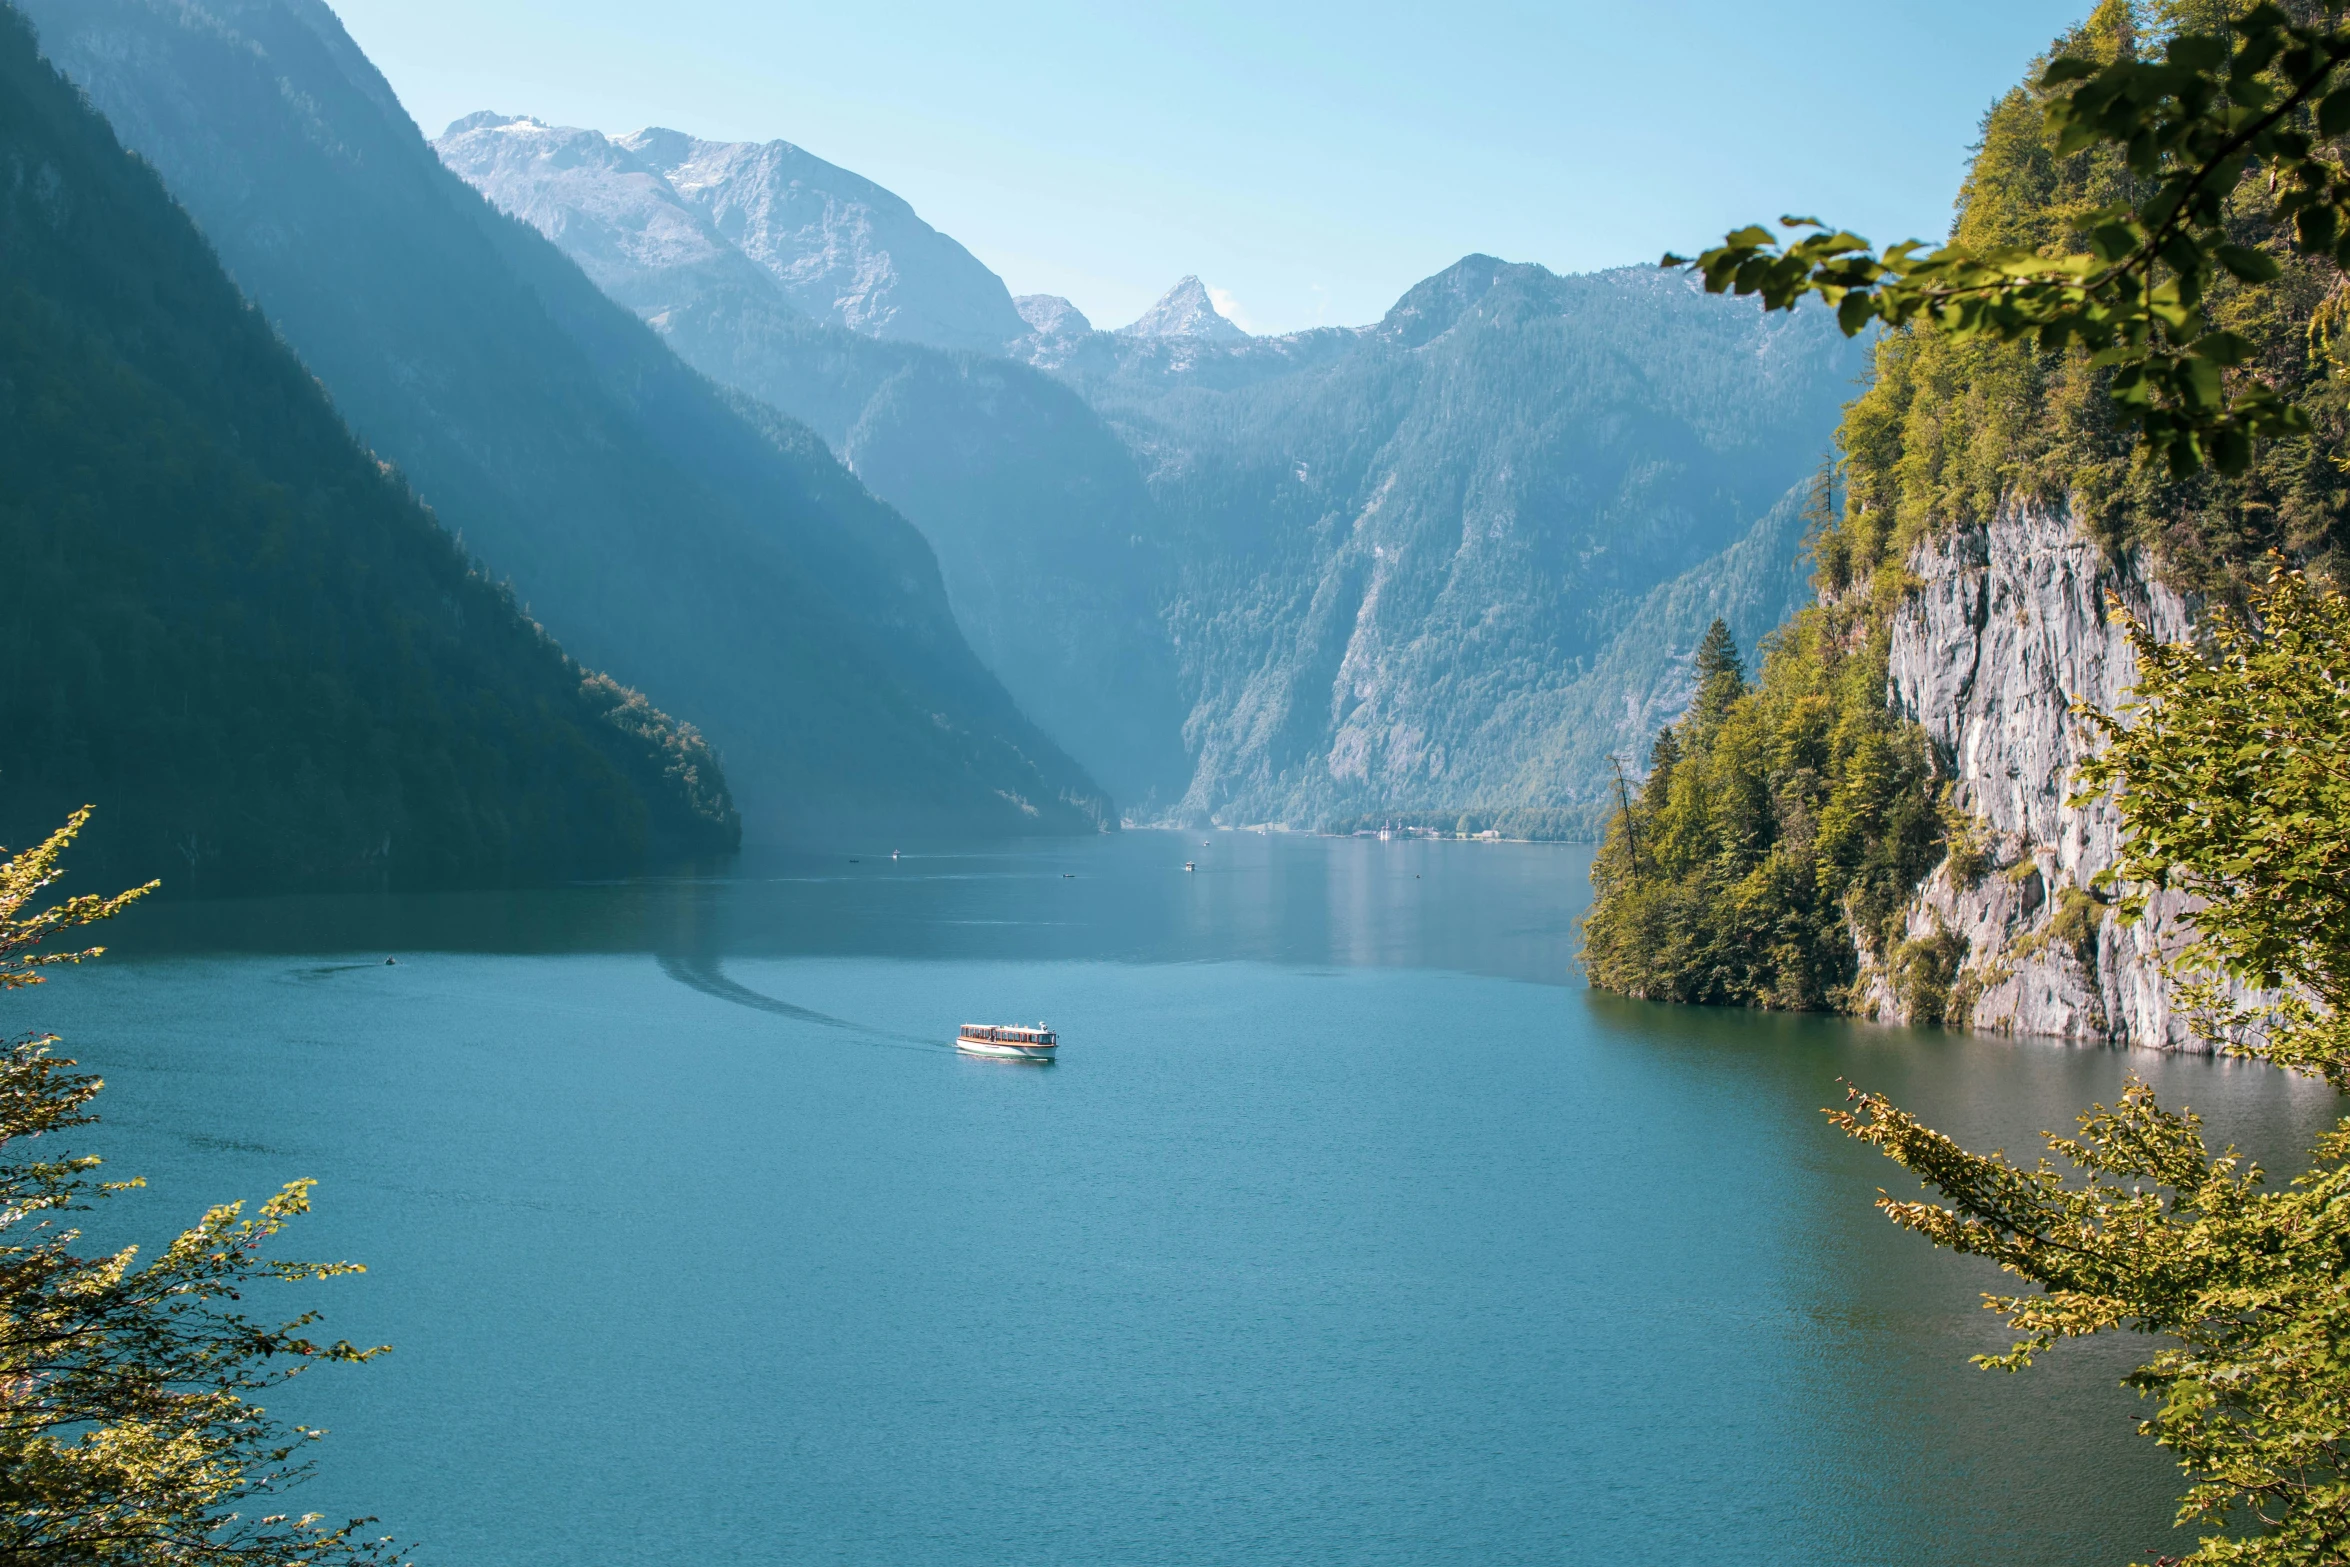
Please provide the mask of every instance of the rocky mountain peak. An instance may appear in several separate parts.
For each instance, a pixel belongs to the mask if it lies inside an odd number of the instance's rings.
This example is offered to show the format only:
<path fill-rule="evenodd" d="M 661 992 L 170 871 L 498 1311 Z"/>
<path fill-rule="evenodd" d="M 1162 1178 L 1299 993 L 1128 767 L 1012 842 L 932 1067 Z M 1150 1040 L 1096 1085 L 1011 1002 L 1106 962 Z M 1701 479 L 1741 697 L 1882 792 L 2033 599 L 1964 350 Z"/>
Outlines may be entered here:
<path fill-rule="evenodd" d="M 1038 336 L 1048 339 L 1065 339 L 1086 336 L 1094 330 L 1091 323 L 1071 301 L 1061 296 L 1033 294 L 1014 297 L 1013 303 L 1020 316 Z"/>
<path fill-rule="evenodd" d="M 698 145 L 696 138 L 687 133 L 663 127 L 648 127 L 631 135 L 614 138 L 618 144 L 639 155 L 648 165 L 667 172 L 687 162 L 693 155 Z"/>
<path fill-rule="evenodd" d="M 1246 341 L 1250 334 L 1221 314 L 1208 290 L 1197 275 L 1187 275 L 1136 321 L 1119 330 L 1122 335 L 1159 338 L 1187 338 L 1219 343 Z"/>
<path fill-rule="evenodd" d="M 1418 347 L 1441 336 L 1479 306 L 1505 281 L 1518 277 L 1548 276 L 1544 269 L 1530 264 L 1505 262 L 1489 255 L 1473 254 L 1407 290 L 1374 331 L 1407 347 Z"/>
<path fill-rule="evenodd" d="M 676 130 L 653 126 L 615 142 L 665 178 L 678 196 L 698 209 L 722 238 L 770 275 L 798 309 L 867 336 L 994 353 L 1026 331 L 1002 281 L 958 243 L 934 229 L 894 192 L 788 142 L 708 142 Z"/>
<path fill-rule="evenodd" d="M 479 111 L 454 120 L 443 133 L 444 138 L 455 137 L 479 131 L 503 129 L 510 126 L 538 127 L 542 124 L 529 116 L 510 116 L 491 111 Z"/>

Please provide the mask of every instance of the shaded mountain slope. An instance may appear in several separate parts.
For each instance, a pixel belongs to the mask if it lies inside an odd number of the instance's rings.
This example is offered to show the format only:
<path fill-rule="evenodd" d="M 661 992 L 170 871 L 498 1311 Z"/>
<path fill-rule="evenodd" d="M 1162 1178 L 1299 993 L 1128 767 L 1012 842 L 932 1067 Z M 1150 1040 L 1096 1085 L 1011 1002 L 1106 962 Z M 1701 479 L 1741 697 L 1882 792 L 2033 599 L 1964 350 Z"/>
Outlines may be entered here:
<path fill-rule="evenodd" d="M 501 216 L 440 165 L 377 74 L 317 0 L 31 0 L 44 47 L 191 209 L 235 276 L 335 396 L 355 426 L 574 651 L 696 717 L 718 746 L 755 837 L 859 826 L 997 831 L 1092 830 L 1107 808 L 1093 782 L 1024 716 L 958 635 L 932 554 L 920 536 L 841 468 L 815 437 L 783 420 L 750 419 L 532 229 Z"/>
<path fill-rule="evenodd" d="M 456 122 L 434 145 L 443 160 L 496 204 L 554 240 L 608 296 L 645 318 L 689 365 L 812 426 L 871 489 L 917 524 L 936 552 L 961 632 L 1028 714 L 1121 799 L 1147 816 L 1180 796 L 1189 778 L 1174 662 L 1157 617 L 1169 571 L 1152 504 L 1128 452 L 1078 396 L 1046 375 L 1006 360 L 875 339 L 811 317 L 635 147 L 646 135 L 617 141 L 598 132 L 485 113 Z"/>
<path fill-rule="evenodd" d="M 9 561 L 8 681 L 0 687 L 0 831 L 19 845 L 86 801 L 102 807 L 80 865 L 111 883 L 163 876 L 175 890 L 446 885 L 632 871 L 659 857 L 729 851 L 737 831 L 723 782 L 702 744 L 634 693 L 583 671 L 480 574 L 404 486 L 357 445 L 314 381 L 237 292 L 186 215 L 69 84 L 39 59 L 28 24 L 0 6 L 0 474 L 0 549 Z"/>

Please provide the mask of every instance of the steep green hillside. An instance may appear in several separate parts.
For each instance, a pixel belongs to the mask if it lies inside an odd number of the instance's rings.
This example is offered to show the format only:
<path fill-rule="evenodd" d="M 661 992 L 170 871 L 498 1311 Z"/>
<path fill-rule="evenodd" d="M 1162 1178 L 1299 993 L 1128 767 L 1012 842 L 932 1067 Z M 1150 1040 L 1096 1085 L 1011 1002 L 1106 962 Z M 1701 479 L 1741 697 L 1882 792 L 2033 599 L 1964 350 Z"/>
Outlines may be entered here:
<path fill-rule="evenodd" d="M 108 883 L 162 876 L 176 890 L 447 884 L 636 870 L 652 856 L 731 850 L 737 833 L 724 785 L 704 746 L 633 693 L 579 668 L 469 563 L 400 482 L 357 446 L 316 384 L 239 295 L 185 215 L 74 89 L 41 61 L 22 18 L 0 11 L 0 344 L 0 556 L 8 561 L 7 681 L 0 689 L 0 833 L 20 844 L 87 800 L 101 806 L 83 870 Z"/>
<path fill-rule="evenodd" d="M 366 442 L 392 460 L 441 517 L 575 652 L 694 715 L 724 758 L 752 837 L 810 836 L 834 830 L 1092 831 L 1109 811 L 1096 785 L 1023 715 L 960 637 L 929 546 L 796 424 L 750 419 L 530 228 L 499 215 L 439 163 L 383 81 L 317 0 L 27 0 L 48 51 L 187 204 L 237 279 L 329 389 Z"/>
<path fill-rule="evenodd" d="M 2025 345 L 1959 343 L 1915 331 L 1893 335 L 1877 356 L 1872 387 L 1849 409 L 1839 436 L 1848 461 L 1851 496 L 1826 563 L 1838 581 L 1903 558 L 1914 541 L 2022 497 L 2064 506 L 2111 548 L 2145 547 L 2182 586 L 2222 587 L 2240 567 L 2274 547 L 2331 563 L 2341 557 L 2350 478 L 2336 458 L 2350 429 L 2350 398 L 2343 381 L 2345 311 L 2332 268 L 2293 254 L 2281 243 L 2261 192 L 2238 192 L 2231 221 L 2237 242 L 2269 249 L 2286 269 L 2283 281 L 2254 292 L 2224 282 L 2211 314 L 2258 345 L 2258 372 L 2313 415 L 2312 437 L 2268 444 L 2249 474 L 2174 479 L 2163 464 L 2140 461 L 2110 415 L 2104 373 L 2079 352 L 2047 356 Z M 2129 175 L 2105 149 L 2056 158 L 2043 123 L 2044 97 L 2019 86 L 1988 113 L 1980 149 L 1959 195 L 1953 239 L 1969 245 L 2024 244 L 2050 254 L 2084 250 L 2083 215 L 2125 197 Z M 2145 19 L 2119 0 L 2108 0 L 2059 50 L 2101 58 L 2139 46 L 2139 28 L 2219 9 L 2215 0 L 2145 7 Z"/>

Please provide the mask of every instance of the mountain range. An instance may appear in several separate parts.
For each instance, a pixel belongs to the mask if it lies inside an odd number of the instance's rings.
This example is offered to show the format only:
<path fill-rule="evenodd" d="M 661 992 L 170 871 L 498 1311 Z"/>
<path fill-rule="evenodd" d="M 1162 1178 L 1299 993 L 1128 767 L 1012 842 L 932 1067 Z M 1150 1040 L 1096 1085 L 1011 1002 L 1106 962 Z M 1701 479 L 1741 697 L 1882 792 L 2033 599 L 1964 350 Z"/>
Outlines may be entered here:
<path fill-rule="evenodd" d="M 754 838 L 817 837 L 845 830 L 1088 831 L 1128 819 L 1327 826 L 1374 818 L 1571 835 L 1593 825 L 1618 753 L 1686 699 L 1689 652 L 1717 614 L 1751 644 L 1801 597 L 1802 496 L 1863 353 L 1816 312 L 1771 320 L 1649 268 L 1572 277 L 1474 255 L 1410 290 L 1372 326 L 1253 337 L 1188 275 L 1137 321 L 1103 332 L 1066 299 L 1020 295 L 890 192 L 786 142 L 713 142 L 658 126 L 618 136 L 496 112 L 467 116 L 429 144 L 320 0 L 24 0 L 50 56 L 158 172 L 363 443 L 563 645 L 704 729 Z"/>
<path fill-rule="evenodd" d="M 1145 320 L 1187 322 L 1184 331 L 1097 333 L 1053 350 L 1054 374 L 1080 391 L 1141 461 L 1180 563 L 1165 622 L 1182 659 L 1195 770 L 1178 815 L 1305 824 L 1388 817 L 1451 825 L 1456 815 L 1526 834 L 1581 833 L 1606 802 L 1610 755 L 1646 738 L 1656 712 L 1686 699 L 1688 658 L 1717 614 L 1751 645 L 1803 598 L 1801 501 L 1861 360 L 1823 312 L 1768 319 L 1651 267 L 1566 277 L 1474 255 L 1411 289 L 1374 327 L 1252 339 L 1197 329 L 1198 291 Z"/>
<path fill-rule="evenodd" d="M 1029 710 L 1143 817 L 1320 825 L 1366 816 L 1494 821 L 1528 832 L 1584 831 L 1602 805 L 1610 752 L 1634 745 L 1685 692 L 1686 659 L 1716 613 L 1751 643 L 1801 600 L 1799 491 L 1819 462 L 1864 350 L 1812 312 L 1773 321 L 1648 268 L 1573 279 L 1476 256 L 1417 286 L 1376 326 L 1256 339 L 1225 317 L 1199 277 L 1185 277 L 1137 321 L 1104 333 L 1064 298 L 1014 298 L 1021 329 L 989 360 L 940 339 L 919 346 L 805 321 L 773 282 L 793 263 L 770 239 L 755 262 L 640 147 L 701 144 L 668 129 L 622 136 L 477 114 L 435 141 L 442 159 L 505 210 L 535 225 L 712 377 L 801 418 L 933 541 L 966 634 Z M 1050 656 L 1002 626 L 1064 631 Z"/>

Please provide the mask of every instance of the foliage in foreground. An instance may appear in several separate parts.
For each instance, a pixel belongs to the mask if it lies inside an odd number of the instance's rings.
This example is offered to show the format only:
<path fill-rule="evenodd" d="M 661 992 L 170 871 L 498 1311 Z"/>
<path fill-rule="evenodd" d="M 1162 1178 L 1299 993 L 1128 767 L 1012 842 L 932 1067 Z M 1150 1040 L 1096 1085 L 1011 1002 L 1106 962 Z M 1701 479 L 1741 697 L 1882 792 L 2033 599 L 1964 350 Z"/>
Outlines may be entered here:
<path fill-rule="evenodd" d="M 2350 387 L 2342 328 L 2349 305 L 2333 260 L 2296 252 L 2263 184 L 2249 181 L 2230 198 L 2227 223 L 2233 240 L 2276 261 L 2278 278 L 2256 286 L 2219 278 L 2202 307 L 2213 323 L 2248 344 L 2249 357 L 2233 375 L 2255 377 L 2299 412 L 2306 430 L 2257 444 L 2241 472 L 2176 475 L 2138 445 L 2110 394 L 2114 368 L 2078 346 L 2048 350 L 2031 341 L 1948 335 L 1920 322 L 1879 339 L 1870 386 L 1848 408 L 1839 434 L 1849 501 L 1819 550 L 1824 584 L 1839 591 L 1876 573 L 1880 600 L 1902 590 L 1900 564 L 1918 540 L 2026 501 L 2071 516 L 2110 549 L 2144 548 L 2182 589 L 2225 592 L 2262 574 L 2258 563 L 2271 548 L 2338 565 L 2350 551 L 2350 477 L 2334 459 L 2350 436 Z M 2012 90 L 1990 110 L 1959 198 L 1952 245 L 2066 256 L 2086 249 L 2096 214 L 2136 187 L 2125 157 L 2107 144 L 2067 152 L 2048 115 L 2063 93 L 2037 83 Z M 2099 63 L 2123 63 L 2147 47 L 2161 26 L 2196 22 L 2188 5 L 2136 8 L 2109 0 L 2061 45 L 2063 55 Z"/>
<path fill-rule="evenodd" d="M 2278 1191 L 2231 1149 L 2213 1154 L 2194 1115 L 2163 1110 L 2143 1084 L 2133 1083 L 2117 1107 L 2095 1107 L 2033 1167 L 1968 1152 L 1875 1094 L 1856 1092 L 1835 1123 L 1918 1174 L 1943 1202 L 1881 1201 L 1891 1219 L 1952 1250 L 1990 1257 L 2038 1292 L 1988 1299 L 2019 1335 L 2013 1350 L 1982 1363 L 2017 1370 L 2058 1340 L 2125 1327 L 2171 1341 L 2127 1381 L 2160 1406 L 2139 1429 L 2175 1453 L 2190 1482 L 2179 1521 L 2219 1527 L 2187 1561 L 2272 1566 L 2350 1561 L 2350 1118 L 2321 1138 L 2309 1169 Z M 2133 709 L 2090 716 L 2107 745 L 2081 772 L 2085 789 L 2114 789 L 2127 838 L 2120 873 L 2125 912 L 2141 913 L 2153 888 L 2169 887 L 2204 899 L 2173 965 L 2202 1028 L 2216 1046 L 2350 1086 L 2350 882 L 2350 601 L 2279 565 L 2242 614 L 2216 612 L 2207 645 L 2163 645 L 2133 626 L 2142 671 Z"/>
<path fill-rule="evenodd" d="M 86 1257 L 58 1218 L 132 1184 L 95 1181 L 95 1157 L 46 1157 L 25 1145 L 94 1120 L 85 1110 L 103 1085 L 51 1053 L 54 1037 L 34 1035 L 0 1047 L 0 1564 L 11 1567 L 162 1567 L 166 1564 L 271 1567 L 388 1562 L 387 1542 L 360 1538 L 366 1519 L 331 1528 L 316 1518 L 264 1510 L 267 1499 L 306 1472 L 297 1453 L 316 1433 L 276 1423 L 251 1397 L 319 1361 L 363 1361 L 378 1352 L 306 1338 L 313 1314 L 272 1326 L 243 1316 L 237 1303 L 256 1286 L 357 1272 L 355 1265 L 271 1261 L 263 1251 L 285 1222 L 307 1210 L 308 1181 L 293 1182 L 245 1219 L 239 1203 L 216 1207 L 143 1266 L 134 1248 Z M 111 898 L 77 897 L 39 912 L 26 912 L 57 878 L 59 857 L 89 816 L 86 809 L 41 845 L 0 865 L 0 991 L 41 983 L 43 967 L 95 957 L 101 949 L 62 953 L 41 950 L 64 932 L 113 916 L 152 886 Z"/>
<path fill-rule="evenodd" d="M 2191 941 L 2173 963 L 2202 1031 L 2232 1049 L 2325 1077 L 2338 1089 L 2350 1090 L 2350 1016 L 2350 803 L 2350 599 L 2315 585 L 2280 559 L 2242 613 L 2218 606 L 2206 616 L 2203 645 L 2162 644 L 2138 625 L 2129 626 L 2139 665 L 2136 717 L 2086 713 L 2108 743 L 2080 772 L 2086 789 L 2116 789 L 2128 835 L 2117 871 L 2125 916 L 2139 915 L 2151 889 L 2171 888 L 2202 900 Z M 2258 988 L 2255 1004 L 2230 998 L 2230 979 Z"/>
<path fill-rule="evenodd" d="M 2210 464 L 2229 474 L 2247 469 L 2257 442 L 2308 434 L 2307 412 L 2259 373 L 2246 373 L 2257 345 L 2210 310 L 2228 284 L 2272 285 L 2285 274 L 2278 250 L 2350 269 L 2350 183 L 2337 146 L 2350 127 L 2350 34 L 2331 7 L 2172 0 L 2158 60 L 2135 48 L 2133 7 L 2111 0 L 2091 20 L 2103 49 L 2067 50 L 2048 62 L 2038 81 L 2053 158 L 2063 160 L 2098 148 L 2115 175 L 2102 201 L 2069 214 L 2078 247 L 1961 237 L 1939 248 L 1908 240 L 1878 254 L 1861 238 L 1809 219 L 1785 218 L 1786 242 L 1758 224 L 1736 232 L 1692 262 L 1667 255 L 1666 266 L 1695 266 L 1710 291 L 1759 296 L 1767 309 L 1788 309 L 1813 296 L 1835 309 L 1845 330 L 1916 324 L 1951 342 L 2030 343 L 2045 354 L 2078 347 L 2092 356 L 2115 414 L 2183 476 Z"/>

